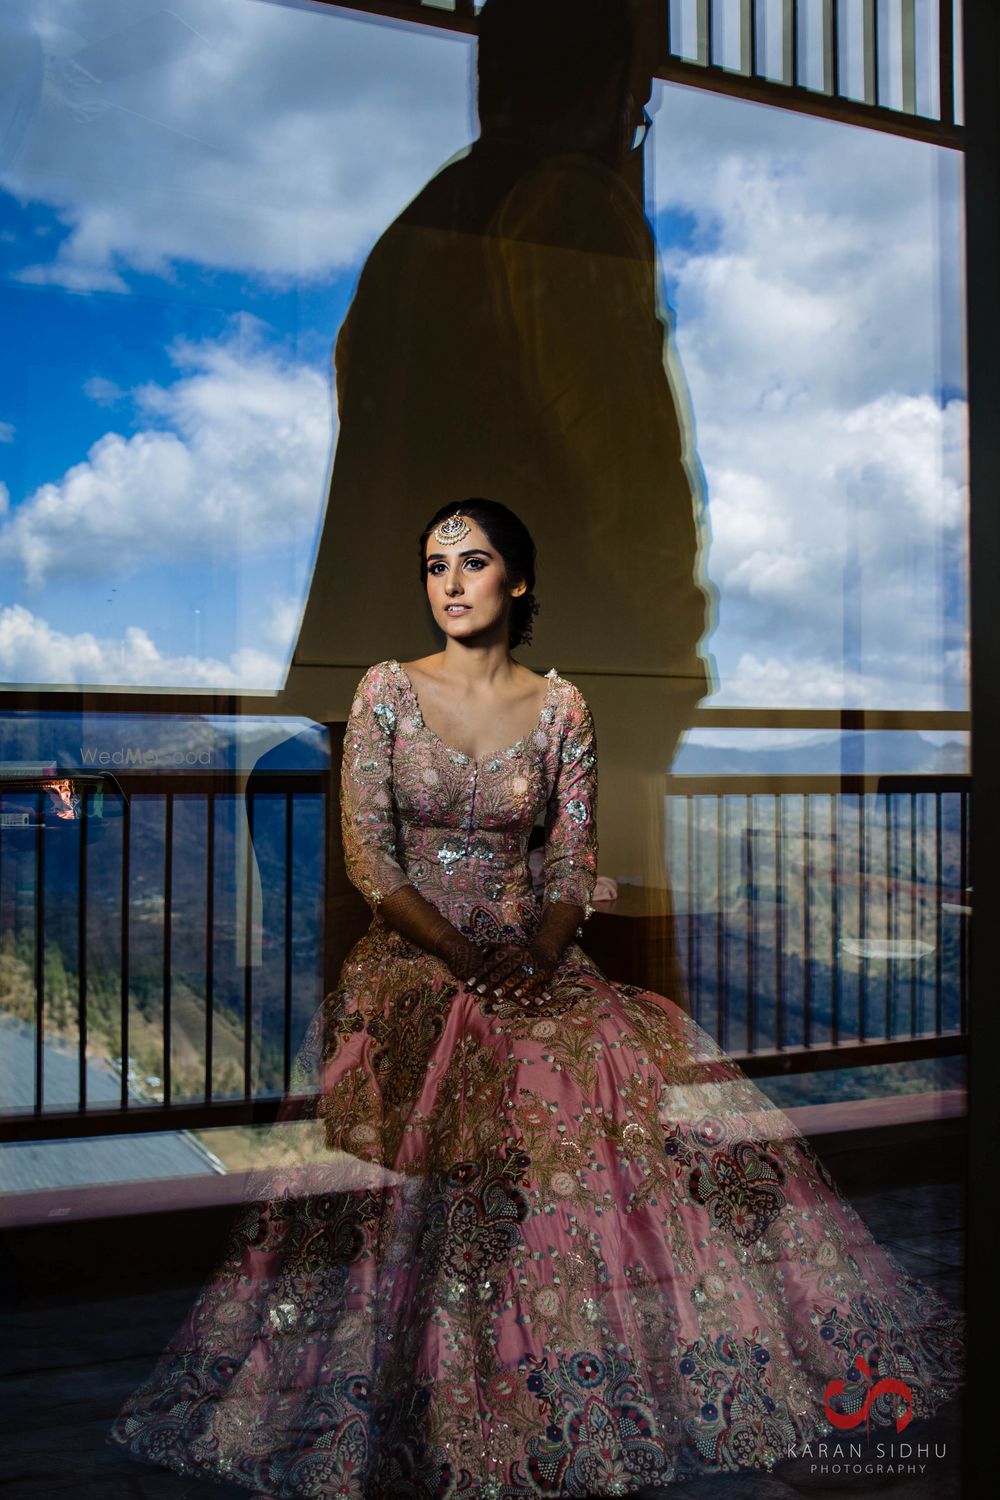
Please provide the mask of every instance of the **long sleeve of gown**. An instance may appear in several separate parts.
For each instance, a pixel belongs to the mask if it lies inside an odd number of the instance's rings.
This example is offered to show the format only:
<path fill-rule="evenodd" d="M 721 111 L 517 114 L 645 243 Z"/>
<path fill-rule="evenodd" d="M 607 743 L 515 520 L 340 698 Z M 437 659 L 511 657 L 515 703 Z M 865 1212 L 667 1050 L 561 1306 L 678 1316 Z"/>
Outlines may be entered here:
<path fill-rule="evenodd" d="M 345 733 L 341 773 L 341 826 L 346 872 L 350 880 L 361 892 L 374 910 L 392 892 L 411 881 L 397 858 L 396 825 L 392 784 L 392 754 L 397 714 L 395 695 L 383 663 L 370 667 L 357 687 Z"/>
<path fill-rule="evenodd" d="M 596 826 L 597 798 L 597 755 L 596 732 L 591 711 L 582 694 L 573 686 L 564 717 L 557 774 L 546 812 L 544 853 L 545 903 L 566 902 L 583 907 L 585 920 L 593 912 L 590 902 L 597 876 L 598 845 Z"/>

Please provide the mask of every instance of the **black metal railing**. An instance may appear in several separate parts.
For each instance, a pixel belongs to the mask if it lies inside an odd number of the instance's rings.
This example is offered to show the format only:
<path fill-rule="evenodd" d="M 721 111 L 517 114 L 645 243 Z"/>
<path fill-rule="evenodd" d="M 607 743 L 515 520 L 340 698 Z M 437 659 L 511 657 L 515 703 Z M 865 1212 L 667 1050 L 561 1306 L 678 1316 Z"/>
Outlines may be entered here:
<path fill-rule="evenodd" d="M 802 1068 L 843 1065 L 849 1050 L 856 1061 L 939 1055 L 964 1050 L 967 1031 L 970 777 L 959 775 L 877 777 L 673 777 L 668 801 L 671 880 L 680 946 L 693 1016 L 733 1055 Z"/>
<path fill-rule="evenodd" d="M 34 1094 L 18 1107 L 0 1100 L 0 1138 L 25 1139 L 272 1119 L 290 1083 L 293 1053 L 321 995 L 325 924 L 331 921 L 327 835 L 333 796 L 330 773 L 256 773 L 249 788 L 223 776 L 119 775 L 121 801 L 115 827 L 105 802 L 102 830 L 84 798 L 79 818 L 51 835 L 41 818 L 16 847 L 10 830 L 0 830 L 0 941 L 33 981 Z M 893 1057 L 943 1055 L 966 1047 L 969 777 L 673 778 L 669 843 L 676 921 L 693 1014 L 723 1048 L 757 1072 L 840 1066 Z M 52 1040 L 77 1048 L 78 1098 L 50 1100 L 46 1094 L 45 1051 Z M 100 1051 L 121 1070 L 117 1099 L 91 1097 L 87 1071 Z"/>
<path fill-rule="evenodd" d="M 879 0 L 664 0 L 664 36 L 667 67 L 675 78 L 701 79 L 732 93 L 743 92 L 740 81 L 787 90 L 787 105 L 912 134 L 927 134 L 959 144 L 961 135 L 956 37 L 957 8 L 953 0 L 936 0 L 921 6 L 914 0 L 900 0 L 895 8 Z"/>
<path fill-rule="evenodd" d="M 26 1114 L 35 1121 L 29 1135 L 76 1134 L 149 1127 L 149 1119 L 177 1128 L 198 1121 L 263 1117 L 289 1087 L 294 1051 L 320 997 L 323 974 L 324 894 L 329 775 L 321 773 L 254 772 L 251 780 L 221 773 L 202 775 L 117 774 L 97 817 L 92 797 L 81 797 L 76 817 L 60 824 L 47 817 L 47 791 L 31 791 L 36 816 L 28 827 L 0 827 L 0 949 L 5 955 L 9 994 L 0 993 L 0 1015 L 32 1029 L 35 1074 L 30 1104 L 0 1100 L 1 1135 L 23 1137 Z M 45 1057 L 51 1045 L 77 1051 L 77 1098 L 48 1098 Z M 103 1084 L 100 1099 L 91 1098 L 95 1064 Z M 110 1098 L 111 1071 L 118 1071 L 117 1099 Z M 34 993 L 25 1005 L 27 976 Z"/>
<path fill-rule="evenodd" d="M 803 112 L 961 148 L 963 142 L 960 28 L 961 0 L 900 0 L 893 6 L 882 0 L 647 0 L 655 34 L 657 77 Z M 330 6 L 474 34 L 482 0 L 321 0 Z"/>

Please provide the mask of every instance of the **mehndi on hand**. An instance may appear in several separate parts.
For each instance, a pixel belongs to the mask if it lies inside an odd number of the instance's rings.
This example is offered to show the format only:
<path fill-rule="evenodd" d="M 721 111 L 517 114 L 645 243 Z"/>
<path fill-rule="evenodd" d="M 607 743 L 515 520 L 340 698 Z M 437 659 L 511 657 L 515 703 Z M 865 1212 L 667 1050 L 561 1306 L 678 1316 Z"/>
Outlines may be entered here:
<path fill-rule="evenodd" d="M 406 884 L 393 891 L 380 902 L 382 918 L 408 940 L 442 960 L 457 980 L 465 982 L 479 964 L 481 949 L 457 928 L 411 884 Z"/>
<path fill-rule="evenodd" d="M 480 995 L 503 999 L 516 998 L 524 1004 L 536 1003 L 549 998 L 548 983 L 556 965 L 548 955 L 542 956 L 529 944 L 506 942 L 491 944 L 483 950 L 483 960 L 479 970 L 470 980 L 470 984 Z"/>

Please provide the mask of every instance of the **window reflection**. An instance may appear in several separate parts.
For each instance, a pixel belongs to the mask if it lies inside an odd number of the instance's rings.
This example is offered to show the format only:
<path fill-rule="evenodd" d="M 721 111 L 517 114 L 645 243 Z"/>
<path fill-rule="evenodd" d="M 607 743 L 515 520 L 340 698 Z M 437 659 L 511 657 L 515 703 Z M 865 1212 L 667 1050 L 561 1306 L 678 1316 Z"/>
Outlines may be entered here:
<path fill-rule="evenodd" d="M 476 122 L 471 32 L 363 19 L 333 5 L 19 0 L 0 18 L 0 301 L 19 358 L 0 370 L 0 1186 L 14 1198 L 11 1256 L 41 1306 L 53 1218 L 94 1228 L 156 1216 L 193 1284 L 210 1272 L 210 1229 L 246 1198 L 268 1210 L 241 1222 L 246 1243 L 294 1224 L 303 1257 L 249 1273 L 262 1348 L 288 1350 L 333 1307 L 383 1194 L 400 1193 L 384 1244 L 365 1259 L 412 1311 L 448 1242 L 434 1319 L 498 1300 L 493 1269 L 543 1204 L 559 1280 L 532 1282 L 505 1337 L 533 1339 L 531 1378 L 507 1345 L 497 1367 L 463 1366 L 435 1416 L 469 1464 L 472 1390 L 488 1392 L 491 1465 L 557 1455 L 567 1490 L 617 1493 L 641 1472 L 587 1468 L 581 1428 L 555 1418 L 602 1381 L 608 1411 L 621 1372 L 599 1349 L 640 1349 L 650 1433 L 694 1389 L 701 1450 L 740 1453 L 740 1434 L 719 1426 L 711 1368 L 680 1349 L 741 1327 L 739 1249 L 762 1247 L 765 1310 L 780 1300 L 764 1263 L 821 1267 L 818 1294 L 879 1292 L 856 1326 L 823 1323 L 824 1349 L 891 1329 L 894 1352 L 961 1298 L 959 1209 L 969 963 L 965 379 L 960 274 L 961 162 L 951 133 L 932 144 L 936 89 L 890 46 L 881 55 L 883 104 L 924 112 L 925 140 L 643 74 L 609 89 L 584 55 L 521 46 L 517 105 L 488 77 Z M 565 886 L 584 899 L 574 1002 L 530 1018 L 531 1082 L 559 1075 L 559 1098 L 521 1100 L 515 1152 L 500 1160 L 506 1118 L 493 1054 L 463 1073 L 473 1036 L 451 1036 L 423 988 L 428 949 L 403 974 L 362 896 L 357 825 L 384 832 L 380 869 L 437 890 L 438 869 L 469 848 L 433 843 L 473 786 L 467 820 L 483 850 L 511 809 L 476 780 L 490 762 L 453 749 L 533 734 L 487 733 L 473 706 L 437 738 L 441 764 L 417 763 L 430 738 L 419 668 L 405 706 L 370 666 L 439 651 L 447 635 L 412 544 L 436 509 L 483 495 L 508 502 L 539 542 L 535 634 L 517 641 L 517 661 L 549 672 L 535 742 L 551 731 L 550 694 L 577 708 L 563 765 L 592 771 L 591 708 L 600 750 L 597 846 L 585 788 L 523 834 L 523 895 L 544 904 L 558 826 Z M 674 57 L 747 74 L 747 15 L 760 20 L 758 72 L 786 80 L 788 7 L 670 4 Z M 237 1410 L 220 1396 L 232 1369 L 192 1343 L 210 1380 L 212 1474 L 280 1490 L 274 1426 L 289 1422 L 306 1466 L 328 1462 L 293 1404 L 265 1418 L 253 1391 L 253 1473 Z M 374 1354 L 363 1317 L 340 1326 L 354 1407 L 336 1408 L 354 1442 L 376 1379 L 419 1388 L 427 1369 Z M 863 103 L 874 63 L 844 6 L 841 92 Z M 655 1210 L 652 1263 L 598 1254 L 603 1235 Z M 821 89 L 824 7 L 799 5 L 800 83 Z M 799 1304 L 777 1338 L 789 1369 L 813 1326 Z M 512 1035 L 510 1014 L 486 997 L 489 1038 Z M 861 1203 L 872 1241 L 836 1195 L 834 1179 Z M 459 1208 L 422 1218 L 429 1183 Z M 819 1363 L 787 1409 L 823 1395 Z M 751 1433 L 755 1460 L 775 1457 L 766 1422 Z M 478 6 L 426 6 L 468 28 Z M 463 914 L 495 936 L 495 904 Z M 770 1364 L 766 1340 L 753 1346 L 747 1380 Z M 101 1389 L 102 1424 L 128 1393 Z M 153 1302 L 166 1282 L 138 1253 Z"/>
<path fill-rule="evenodd" d="M 0 669 L 6 682 L 273 691 L 284 679 L 312 567 L 334 435 L 329 353 L 362 260 L 376 234 L 468 132 L 468 41 L 437 30 L 384 27 L 327 8 L 196 1 L 45 5 L 19 0 L 3 9 L 4 105 L 0 298 L 10 344 L 24 353 L 0 375 L 0 476 L 6 503 L 0 527 Z"/>

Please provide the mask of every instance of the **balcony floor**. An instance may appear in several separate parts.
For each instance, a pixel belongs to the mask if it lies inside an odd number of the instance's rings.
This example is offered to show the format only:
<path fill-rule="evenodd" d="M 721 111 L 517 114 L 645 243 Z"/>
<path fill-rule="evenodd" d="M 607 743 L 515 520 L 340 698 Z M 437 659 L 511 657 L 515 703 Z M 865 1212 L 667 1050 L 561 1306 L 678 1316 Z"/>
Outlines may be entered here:
<path fill-rule="evenodd" d="M 247 1499 L 246 1489 L 194 1481 L 131 1462 L 103 1441 L 109 1422 L 127 1395 L 141 1380 L 188 1309 L 198 1285 L 170 1285 L 149 1276 L 109 1295 L 97 1283 L 88 1283 L 92 1295 L 69 1296 L 65 1285 L 48 1297 L 27 1295 L 15 1309 L 8 1302 L 2 1317 L 4 1356 L 0 1377 L 0 1403 L 8 1415 L 8 1434 L 0 1454 L 0 1485 L 21 1500 L 44 1500 L 69 1494 L 82 1500 L 174 1500 Z M 954 1404 L 924 1430 L 914 1421 L 897 1441 L 930 1442 L 931 1452 L 923 1475 L 824 1475 L 810 1472 L 812 1461 L 803 1457 L 785 1464 L 773 1475 L 732 1476 L 702 1481 L 686 1490 L 702 1500 L 723 1496 L 739 1500 L 787 1500 L 799 1494 L 816 1500 L 858 1489 L 918 1500 L 959 1500 L 960 1413 Z M 890 1246 L 909 1271 L 934 1285 L 958 1306 L 962 1301 L 964 1241 L 962 1184 L 949 1181 L 850 1193 L 850 1198 L 877 1238 Z M 4 1279 L 9 1288 L 19 1271 L 15 1265 Z M 935 1445 L 947 1444 L 947 1456 L 935 1457 Z M 105 1241 L 115 1235 L 113 1222 L 105 1230 Z"/>

